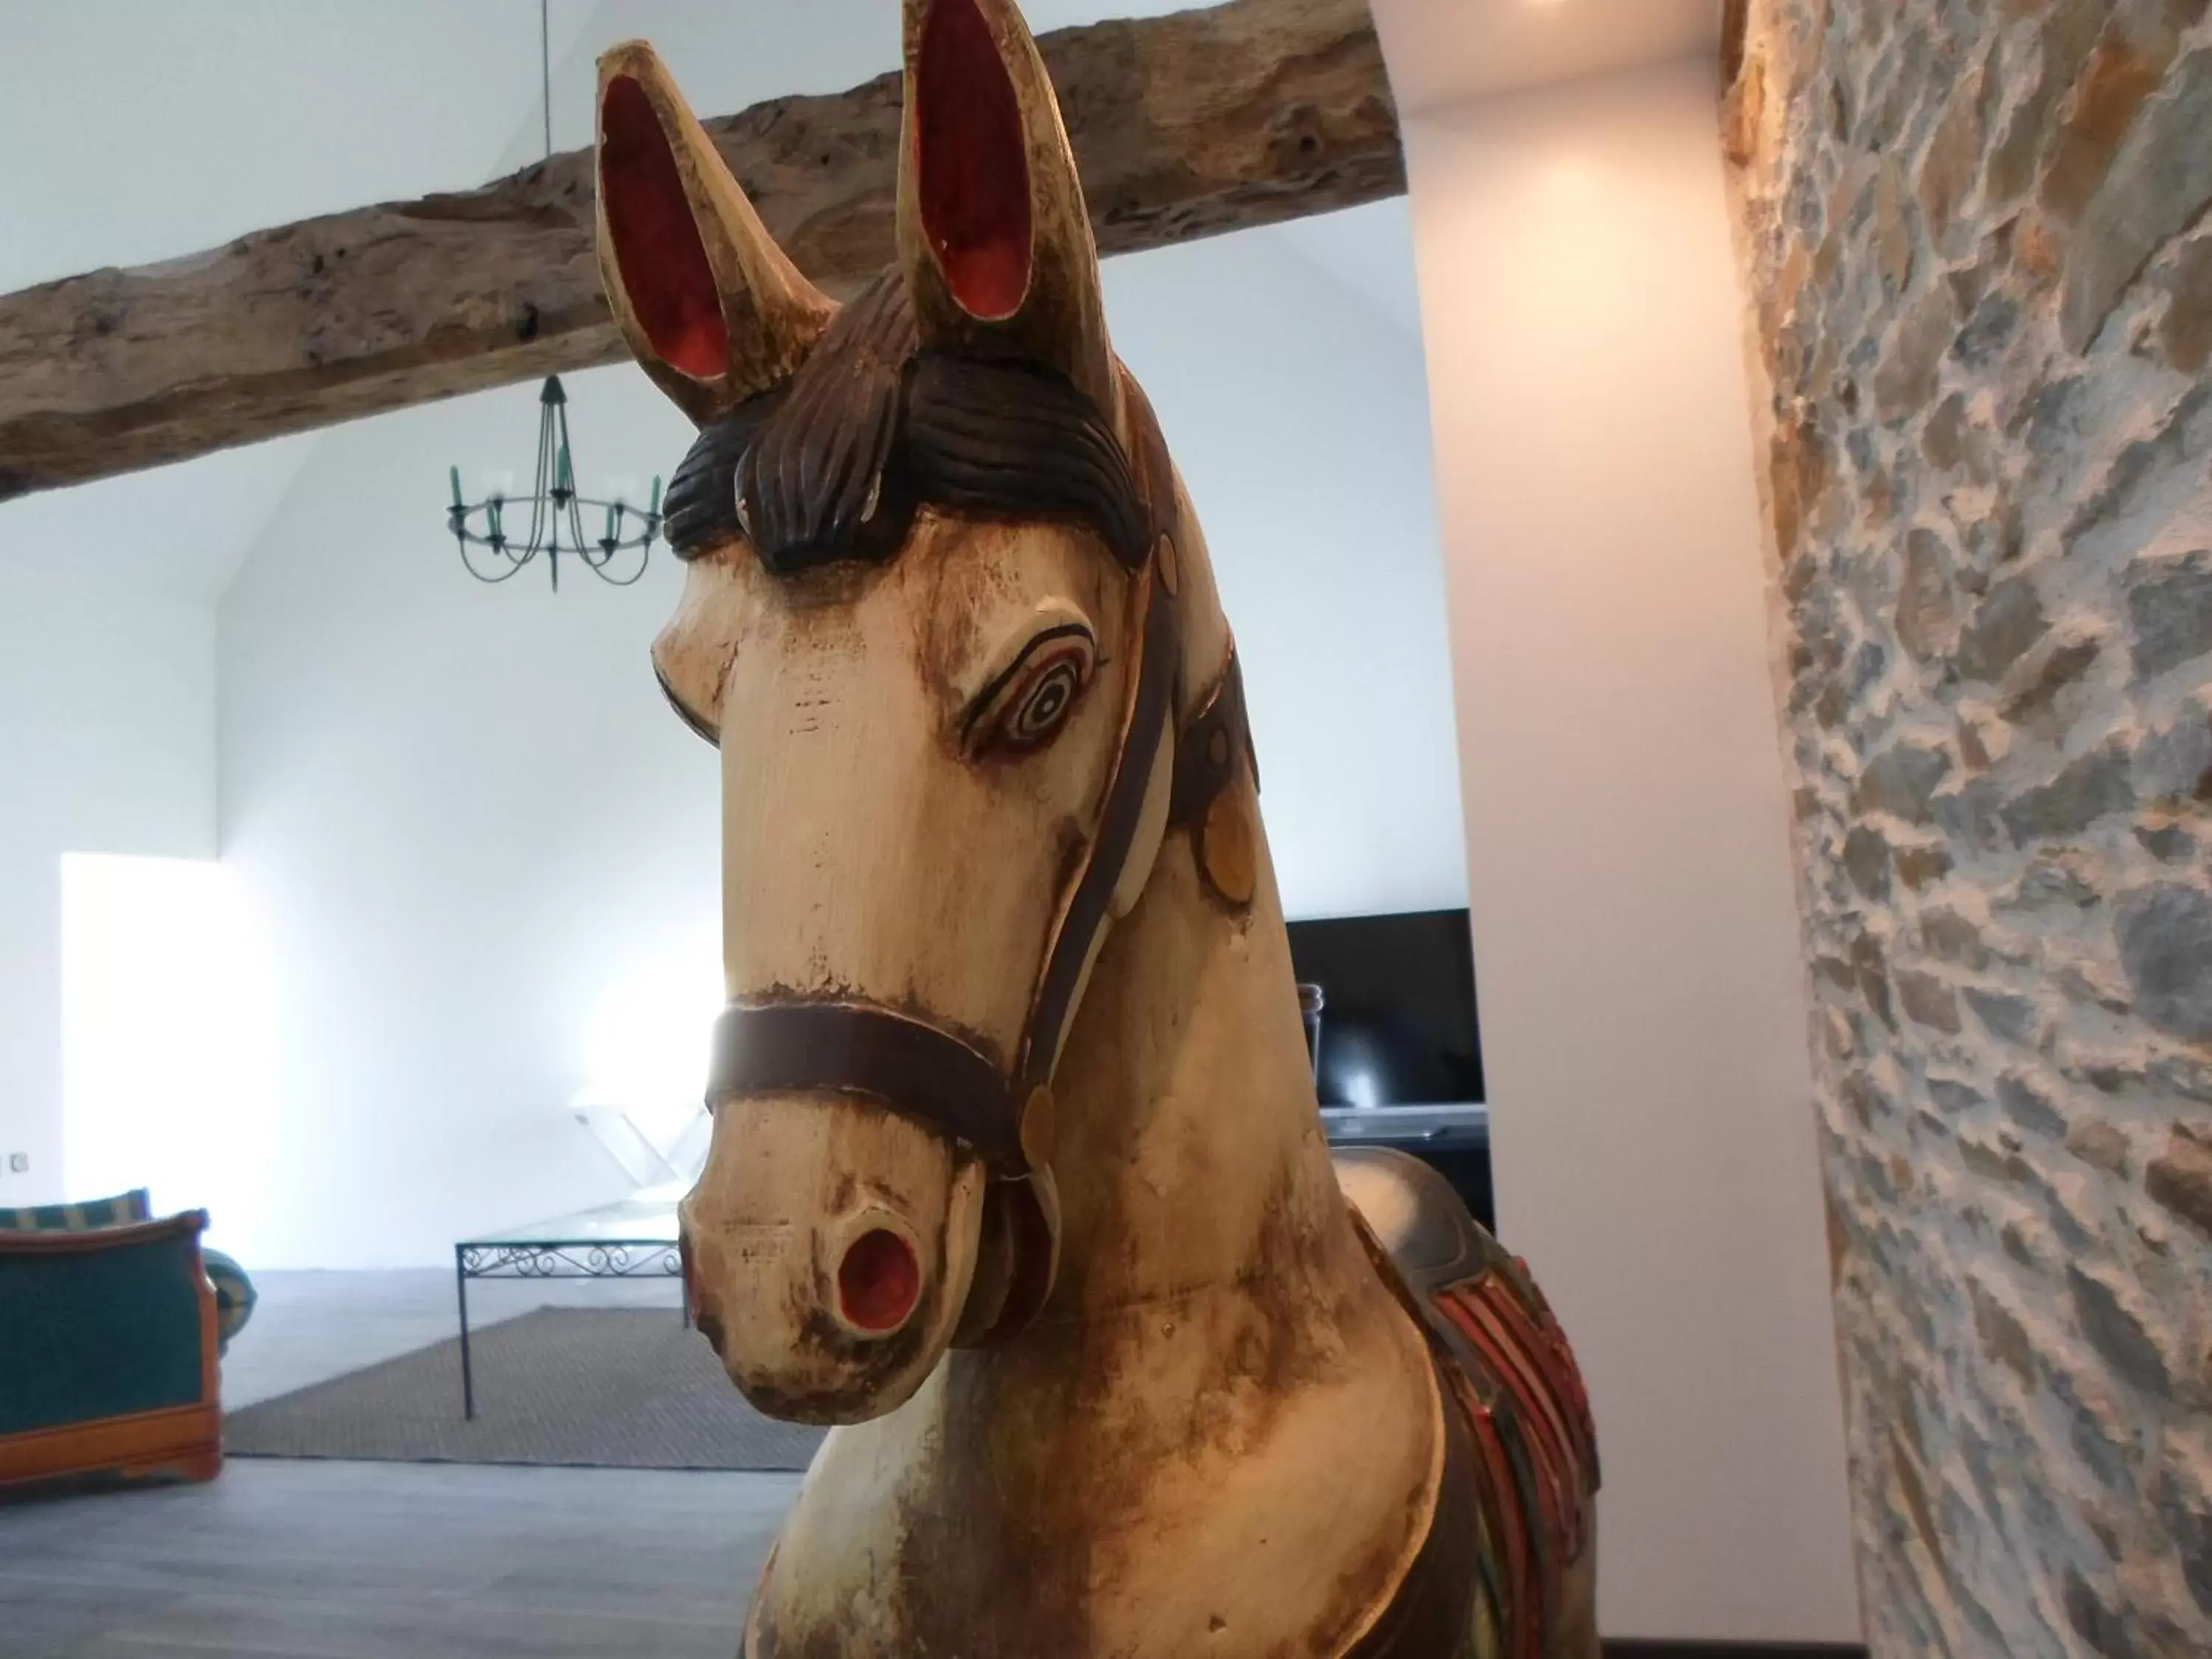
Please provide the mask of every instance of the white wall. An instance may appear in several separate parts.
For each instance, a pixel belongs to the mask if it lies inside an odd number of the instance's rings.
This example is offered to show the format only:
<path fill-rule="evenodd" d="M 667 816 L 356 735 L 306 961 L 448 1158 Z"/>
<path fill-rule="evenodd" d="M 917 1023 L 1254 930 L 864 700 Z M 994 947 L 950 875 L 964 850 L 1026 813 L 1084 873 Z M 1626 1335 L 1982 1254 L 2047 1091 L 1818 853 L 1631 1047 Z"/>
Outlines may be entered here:
<path fill-rule="evenodd" d="M 1452 720 L 1452 684 L 1424 372 L 1419 343 L 1264 233 L 1226 237 L 1107 263 L 1107 304 L 1117 348 L 1148 390 L 1206 532 L 1246 675 L 1266 823 L 1287 915 L 1298 918 L 1455 907 L 1466 903 L 1464 842 Z M 1361 209 L 1376 235 L 1404 234 L 1402 216 Z"/>
<path fill-rule="evenodd" d="M 265 949 L 271 995 L 268 1174 L 239 1240 L 250 1260 L 274 1267 L 434 1262 L 460 1235 L 617 1196 L 622 1178 L 566 1113 L 580 1091 L 623 1086 L 600 1076 L 606 1007 L 629 1009 L 640 1046 L 680 1047 L 697 1062 L 717 997 L 716 768 L 712 751 L 665 711 L 645 654 L 681 583 L 665 556 L 640 586 L 617 591 L 573 569 L 556 598 L 539 568 L 496 588 L 468 579 L 441 525 L 447 463 L 527 465 L 536 425 L 536 388 L 520 387 L 343 427 L 321 441 L 221 607 L 222 852 Z M 687 426 L 630 370 L 568 376 L 573 435 L 586 483 L 671 469 L 689 441 Z"/>
<path fill-rule="evenodd" d="M 61 859 L 61 966 L 64 1165 L 71 1193 L 88 1195 L 148 1187 L 156 1214 L 199 1207 L 210 1212 L 210 1242 L 219 1247 L 240 1242 L 236 1222 L 252 1211 L 264 1181 L 270 1091 L 261 1071 L 269 1050 L 264 957 L 238 903 L 234 874 L 212 858 L 182 859 L 70 852 Z"/>
<path fill-rule="evenodd" d="M 71 851 L 211 856 L 215 847 L 215 623 L 210 605 L 24 568 L 0 538 L 0 1205 L 97 1195 L 74 1189 L 62 1160 L 61 857 Z M 113 535 L 157 535 L 158 528 L 125 521 L 109 527 Z M 27 1154 L 27 1173 L 9 1173 L 9 1153 Z"/>
<path fill-rule="evenodd" d="M 535 388 L 520 388 L 341 428 L 322 440 L 221 608 L 222 854 L 270 956 L 269 1151 L 252 1212 L 226 1216 L 226 1246 L 265 1266 L 434 1262 L 463 1234 L 616 1196 L 623 1181 L 562 1110 L 580 1092 L 653 1091 L 679 1107 L 702 1068 L 706 1024 L 719 1003 L 717 765 L 662 704 L 645 653 L 673 606 L 678 573 L 664 554 L 642 586 L 618 592 L 577 574 L 556 599 L 535 571 L 497 589 L 470 582 L 441 530 L 445 466 L 524 463 L 535 428 Z M 1308 914 L 1458 904 L 1465 894 L 1442 590 L 1419 349 L 1298 257 L 1264 240 L 1205 244 L 1115 263 L 1108 283 L 1118 343 L 1151 387 L 1208 531 L 1245 653 L 1269 817 L 1290 904 Z M 673 471 L 691 434 L 636 370 L 619 367 L 568 379 L 581 482 Z"/>
<path fill-rule="evenodd" d="M 1744 311 L 1726 218 L 1711 62 L 1694 62 L 1433 111 L 1409 122 L 1408 140 L 1443 525 L 1470 878 L 1503 1234 L 1540 1273 L 1586 1365 L 1603 1444 L 1602 1620 L 1608 1635 L 1759 1639 L 1856 1639 L 1838 1396 L 1814 1138 L 1802 953 L 1787 850 L 1787 801 L 1768 665 L 1768 622 L 1741 340 Z"/>

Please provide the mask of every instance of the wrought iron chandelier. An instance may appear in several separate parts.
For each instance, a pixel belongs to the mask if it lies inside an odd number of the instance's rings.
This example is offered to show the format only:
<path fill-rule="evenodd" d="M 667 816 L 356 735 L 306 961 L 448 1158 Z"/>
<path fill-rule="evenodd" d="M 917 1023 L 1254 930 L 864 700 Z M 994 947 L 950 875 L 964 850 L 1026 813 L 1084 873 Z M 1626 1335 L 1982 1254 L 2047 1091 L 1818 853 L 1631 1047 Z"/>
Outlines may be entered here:
<path fill-rule="evenodd" d="M 497 492 L 474 504 L 464 501 L 459 466 L 449 469 L 453 498 L 447 517 L 465 568 L 480 581 L 505 582 L 543 554 L 557 593 L 561 557 L 568 555 L 611 586 L 630 586 L 641 579 L 662 526 L 660 478 L 653 479 L 649 505 L 641 510 L 622 501 L 583 497 L 576 490 L 568 426 L 566 395 L 557 375 L 544 384 L 534 480 L 530 495 L 510 498 Z M 518 536 L 508 523 L 508 514 L 527 509 L 527 531 Z M 599 537 L 586 537 L 584 520 L 586 511 L 605 520 Z"/>
<path fill-rule="evenodd" d="M 662 530 L 661 479 L 653 477 L 649 504 L 642 511 L 622 501 L 583 497 L 576 490 L 568 422 L 566 393 L 557 375 L 544 382 L 534 478 L 530 495 L 511 497 L 497 490 L 473 504 L 464 497 L 459 465 L 448 469 L 453 497 L 447 518 L 465 568 L 479 580 L 494 584 L 507 580 L 543 555 L 557 593 L 561 557 L 568 555 L 611 586 L 629 586 L 642 578 L 653 544 Z M 550 35 L 545 0 L 541 0 L 541 59 L 546 159 L 552 158 L 550 106 Z M 602 533 L 594 538 L 585 534 L 585 512 L 605 518 Z M 528 511 L 527 531 L 518 537 L 510 527 L 509 514 Z"/>

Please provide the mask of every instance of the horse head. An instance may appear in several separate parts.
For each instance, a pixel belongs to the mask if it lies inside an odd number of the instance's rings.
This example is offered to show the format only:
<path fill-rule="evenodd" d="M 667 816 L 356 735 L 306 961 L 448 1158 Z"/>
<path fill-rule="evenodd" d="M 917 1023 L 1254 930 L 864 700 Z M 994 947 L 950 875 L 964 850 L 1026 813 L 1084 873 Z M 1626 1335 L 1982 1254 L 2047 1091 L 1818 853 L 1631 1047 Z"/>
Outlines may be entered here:
<path fill-rule="evenodd" d="M 1224 908 L 1249 904 L 1255 829 L 1240 692 L 1205 556 L 1148 404 L 1110 349 L 1094 242 L 1074 163 L 1043 64 L 1012 0 L 904 0 L 905 76 L 895 266 L 842 307 L 817 290 L 776 245 L 648 46 L 626 43 L 602 58 L 599 98 L 599 250 L 612 308 L 638 361 L 700 428 L 669 493 L 668 534 L 688 573 L 680 609 L 653 653 L 670 702 L 722 751 L 726 1010 L 717 1026 L 708 1098 L 716 1115 L 708 1165 L 681 1211 L 690 1294 L 731 1376 L 757 1407 L 784 1418 L 848 1423 L 882 1416 L 911 1396 L 951 1346 L 1000 1342 L 1034 1319 L 1052 1291 L 1060 1243 L 1053 1076 L 1102 942 L 1143 893 L 1171 823 L 1191 825 L 1200 866 Z"/>

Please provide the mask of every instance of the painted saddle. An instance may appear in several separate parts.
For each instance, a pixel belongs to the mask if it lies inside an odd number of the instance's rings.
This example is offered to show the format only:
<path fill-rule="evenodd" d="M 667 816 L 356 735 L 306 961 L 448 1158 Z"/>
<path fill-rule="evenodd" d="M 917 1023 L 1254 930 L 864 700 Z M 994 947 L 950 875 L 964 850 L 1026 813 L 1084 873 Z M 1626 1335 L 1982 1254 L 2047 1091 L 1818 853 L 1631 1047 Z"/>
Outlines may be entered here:
<path fill-rule="evenodd" d="M 1479 1480 L 1448 1480 L 1430 1540 L 1390 1611 L 1351 1656 L 1468 1655 L 1490 1659 L 1536 1659 L 1584 1650 L 1589 1634 L 1563 1628 L 1588 1600 L 1570 1592 L 1568 1573 L 1593 1568 L 1592 1506 L 1599 1480 L 1595 1435 L 1586 1391 L 1562 1329 L 1525 1265 L 1474 1219 L 1443 1176 L 1418 1159 L 1395 1149 L 1337 1149 L 1333 1159 L 1377 1270 L 1428 1334 L 1445 1394 L 1460 1409 L 1449 1416 L 1448 1460 L 1480 1466 Z M 1465 1606 L 1463 1586 L 1473 1582 L 1475 1604 Z"/>

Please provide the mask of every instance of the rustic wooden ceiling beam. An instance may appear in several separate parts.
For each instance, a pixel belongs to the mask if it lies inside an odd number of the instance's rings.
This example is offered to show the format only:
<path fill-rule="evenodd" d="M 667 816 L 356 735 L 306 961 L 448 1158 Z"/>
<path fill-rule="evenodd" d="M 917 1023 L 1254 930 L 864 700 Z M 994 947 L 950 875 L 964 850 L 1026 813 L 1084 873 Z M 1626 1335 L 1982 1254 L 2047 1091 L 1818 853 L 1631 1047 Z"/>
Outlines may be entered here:
<path fill-rule="evenodd" d="M 602 293 L 593 249 L 593 170 L 586 150 L 568 152 L 475 191 L 364 208 L 255 232 L 208 252 L 152 266 L 103 270 L 0 297 L 0 501 L 538 376 L 617 361 L 624 353 Z M 1363 204 L 1405 190 L 1396 115 L 1366 0 L 1235 0 L 1211 9 L 1062 30 L 1040 41 L 1059 89 L 1103 253 L 1139 251 Z M 782 98 L 706 125 L 767 223 L 805 270 L 832 294 L 848 295 L 892 258 L 900 82 L 895 73 L 836 95 Z"/>

